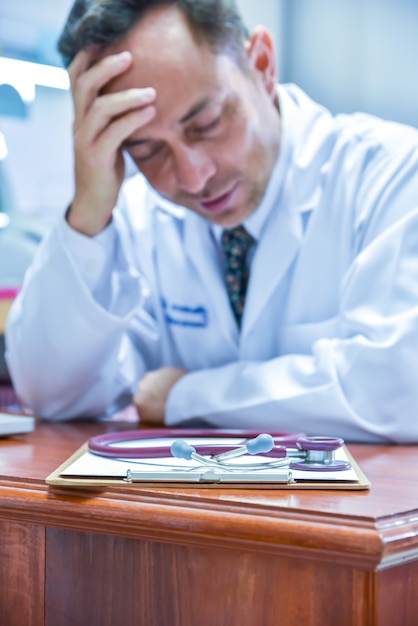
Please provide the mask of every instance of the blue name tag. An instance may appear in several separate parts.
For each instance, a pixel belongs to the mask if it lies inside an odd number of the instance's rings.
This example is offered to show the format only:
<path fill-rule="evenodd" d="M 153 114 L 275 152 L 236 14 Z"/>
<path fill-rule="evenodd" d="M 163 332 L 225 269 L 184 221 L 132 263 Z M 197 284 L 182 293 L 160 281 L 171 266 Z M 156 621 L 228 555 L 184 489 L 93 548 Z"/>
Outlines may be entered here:
<path fill-rule="evenodd" d="M 176 305 L 170 305 L 164 300 L 162 300 L 162 305 L 164 312 L 166 321 L 170 324 L 192 327 L 208 327 L 208 312 L 203 306 L 191 307 Z"/>

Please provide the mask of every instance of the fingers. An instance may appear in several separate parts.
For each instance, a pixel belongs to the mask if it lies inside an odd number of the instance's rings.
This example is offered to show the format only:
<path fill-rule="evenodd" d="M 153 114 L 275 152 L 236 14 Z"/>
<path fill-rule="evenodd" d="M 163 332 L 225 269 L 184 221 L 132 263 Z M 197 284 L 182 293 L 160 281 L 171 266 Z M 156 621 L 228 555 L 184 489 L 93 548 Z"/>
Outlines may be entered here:
<path fill-rule="evenodd" d="M 80 104 L 81 98 L 76 98 L 78 81 L 83 74 L 90 68 L 95 56 L 95 49 L 86 49 L 78 53 L 69 67 L 68 70 L 72 94 L 74 102 L 75 115 L 77 116 L 81 113 Z"/>
<path fill-rule="evenodd" d="M 78 153 L 85 148 L 102 139 L 100 133 L 104 134 L 105 146 L 107 138 L 110 142 L 108 148 L 115 150 L 120 148 L 122 142 L 135 130 L 150 121 L 155 114 L 155 107 L 150 106 L 156 98 L 156 93 L 153 88 L 131 89 L 109 94 L 102 94 L 103 87 L 116 76 L 126 70 L 132 62 L 132 55 L 128 52 L 108 56 L 95 63 L 98 52 L 95 48 L 79 52 L 69 69 L 74 101 L 74 133 L 76 150 Z"/>
<path fill-rule="evenodd" d="M 117 119 L 107 127 L 106 131 L 102 135 L 102 140 L 104 149 L 109 151 L 115 151 L 119 149 L 121 145 L 129 136 L 133 134 L 135 130 L 147 124 L 156 115 L 156 108 L 149 106 L 144 109 L 133 111 Z"/>
<path fill-rule="evenodd" d="M 114 55 L 107 56 L 94 64 L 94 60 L 97 55 L 97 50 L 96 48 L 81 51 L 75 58 L 68 71 L 70 80 L 74 103 L 74 112 L 76 120 L 85 116 L 94 101 L 98 96 L 102 88 L 113 78 L 127 70 L 132 62 L 132 55 L 127 51 Z"/>
<path fill-rule="evenodd" d="M 71 85 L 73 86 L 79 76 L 87 70 L 91 65 L 95 57 L 96 48 L 89 48 L 84 50 L 83 50 L 77 54 L 68 69 Z"/>
<path fill-rule="evenodd" d="M 85 141 L 93 141 L 103 130 L 107 128 L 112 120 L 118 119 L 131 111 L 138 110 L 136 118 L 139 126 L 143 125 L 152 119 L 152 113 L 155 113 L 155 108 L 148 106 L 155 100 L 156 94 L 154 88 L 147 88 L 145 89 L 130 89 L 125 91 L 107 95 L 103 95 L 96 98 L 90 108 L 83 121 L 85 128 L 84 137 Z"/>

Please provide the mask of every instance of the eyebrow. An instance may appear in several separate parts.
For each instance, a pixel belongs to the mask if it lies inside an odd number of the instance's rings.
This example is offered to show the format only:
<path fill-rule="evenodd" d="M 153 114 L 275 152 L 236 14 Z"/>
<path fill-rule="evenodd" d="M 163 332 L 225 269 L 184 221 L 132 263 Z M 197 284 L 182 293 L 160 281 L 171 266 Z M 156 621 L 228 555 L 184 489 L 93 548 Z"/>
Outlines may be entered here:
<path fill-rule="evenodd" d="M 208 104 L 209 102 L 208 98 L 204 98 L 195 105 L 190 110 L 184 117 L 180 119 L 180 123 L 184 124 L 196 115 L 200 113 Z"/>
<path fill-rule="evenodd" d="M 209 102 L 209 98 L 204 98 L 197 103 L 180 119 L 180 123 L 184 124 L 197 115 L 207 106 Z M 144 139 L 132 140 L 123 142 L 123 147 L 126 148 L 135 146 L 140 145 L 154 140 L 152 139 L 148 139 Z"/>

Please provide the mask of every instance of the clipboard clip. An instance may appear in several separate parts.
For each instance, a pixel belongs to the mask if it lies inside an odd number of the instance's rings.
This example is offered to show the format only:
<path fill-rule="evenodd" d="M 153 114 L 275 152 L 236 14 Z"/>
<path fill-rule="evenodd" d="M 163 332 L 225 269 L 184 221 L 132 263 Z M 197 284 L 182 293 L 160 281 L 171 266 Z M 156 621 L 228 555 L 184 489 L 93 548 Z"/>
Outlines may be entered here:
<path fill-rule="evenodd" d="M 199 484 L 223 484 L 227 483 L 231 484 L 235 482 L 236 484 L 243 483 L 259 483 L 260 479 L 256 472 L 247 472 L 243 473 L 235 471 L 230 471 L 227 476 L 225 474 L 217 472 L 216 469 L 206 469 L 201 473 L 190 478 L 193 475 L 188 472 L 178 472 L 175 478 L 183 482 L 186 475 L 191 480 L 187 481 Z M 267 482 L 272 482 L 280 484 L 296 484 L 291 471 L 287 470 L 283 472 L 275 472 L 273 478 L 271 476 Z M 135 483 L 144 483 L 147 479 L 147 475 L 142 472 L 136 472 L 128 469 L 124 481 L 130 484 Z M 155 483 L 155 475 L 148 477 Z M 166 482 L 163 478 L 161 482 Z"/>

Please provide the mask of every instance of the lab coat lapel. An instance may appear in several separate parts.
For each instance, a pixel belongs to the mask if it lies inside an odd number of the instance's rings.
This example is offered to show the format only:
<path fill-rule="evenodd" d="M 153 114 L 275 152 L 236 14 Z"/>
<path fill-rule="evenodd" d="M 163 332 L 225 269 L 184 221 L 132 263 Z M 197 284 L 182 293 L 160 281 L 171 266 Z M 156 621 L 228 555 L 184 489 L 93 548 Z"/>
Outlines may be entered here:
<path fill-rule="evenodd" d="M 217 323 L 225 337 L 225 341 L 236 350 L 238 341 L 238 329 L 233 316 L 220 268 L 220 262 L 216 245 L 212 238 L 210 229 L 203 219 L 194 214 L 190 214 L 185 221 L 185 243 L 186 253 L 198 274 L 207 294 L 216 304 Z"/>
<path fill-rule="evenodd" d="M 299 249 L 302 236 L 302 220 L 299 211 L 292 211 L 282 205 L 273 212 L 266 226 L 262 241 L 256 250 L 252 264 L 249 285 L 246 300 L 245 311 L 243 319 L 242 334 L 243 338 L 250 331 L 272 294 L 286 274 Z"/>

